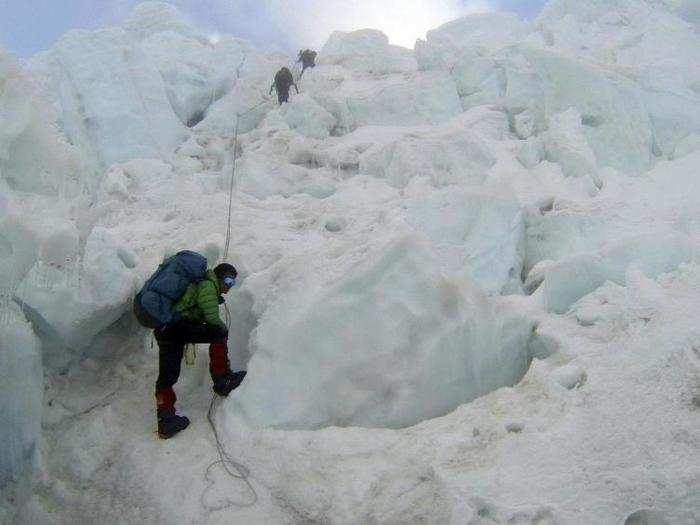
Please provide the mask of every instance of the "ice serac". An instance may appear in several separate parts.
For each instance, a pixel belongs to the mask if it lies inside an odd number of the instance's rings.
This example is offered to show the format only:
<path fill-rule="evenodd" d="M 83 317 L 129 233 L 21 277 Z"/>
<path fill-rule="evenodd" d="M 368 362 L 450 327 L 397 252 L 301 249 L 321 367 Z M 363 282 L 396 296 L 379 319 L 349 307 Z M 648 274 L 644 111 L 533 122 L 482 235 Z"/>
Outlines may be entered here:
<path fill-rule="evenodd" d="M 414 73 L 409 79 L 403 77 L 391 78 L 373 85 L 362 85 L 350 83 L 344 85 L 340 95 L 345 99 L 352 121 L 348 127 L 353 128 L 370 125 L 390 125 L 407 126 L 440 124 L 461 113 L 462 110 L 454 81 L 448 73 L 440 71 Z"/>
<path fill-rule="evenodd" d="M 59 125 L 71 142 L 90 154 L 103 166 L 136 158 L 155 158 L 168 159 L 174 149 L 186 137 L 186 129 L 177 117 L 168 98 L 161 75 L 129 33 L 119 27 L 97 31 L 72 31 L 65 36 L 49 51 L 33 60 L 33 70 L 45 74 L 44 93 L 59 109 Z"/>
<path fill-rule="evenodd" d="M 309 138 L 318 139 L 323 139 L 328 137 L 336 125 L 336 119 L 327 111 L 316 102 L 312 97 L 303 94 L 294 98 L 291 104 L 284 105 L 280 110 L 284 120 L 290 128 L 295 130 L 302 135 Z"/>
<path fill-rule="evenodd" d="M 323 47 L 319 55 L 319 64 L 330 65 L 339 65 L 354 71 L 374 75 L 415 71 L 417 67 L 415 59 L 411 50 L 398 46 L 390 45 L 388 37 L 380 31 L 373 29 L 364 29 L 348 33 L 339 31 L 335 31 Z"/>
<path fill-rule="evenodd" d="M 425 40 L 417 40 L 415 48 L 416 57 L 420 69 L 448 69 L 455 66 L 458 62 L 472 60 L 478 57 L 492 53 L 525 37 L 528 31 L 528 25 L 520 20 L 515 13 L 485 13 L 470 15 L 447 23 L 435 29 L 428 31 Z"/>
<path fill-rule="evenodd" d="M 625 0 L 576 2 L 571 0 L 553 0 L 547 4 L 536 24 L 548 45 L 574 56 L 582 58 L 632 79 L 637 85 L 651 118 L 654 134 L 655 154 L 667 157 L 671 155 L 678 142 L 690 133 L 700 130 L 700 94 L 697 89 L 700 76 L 700 58 L 696 51 L 700 45 L 700 34 L 697 30 L 697 3 L 692 1 L 674 0 L 655 2 L 640 0 Z"/>
<path fill-rule="evenodd" d="M 490 189 L 460 189 L 448 187 L 419 198 L 410 199 L 407 204 L 408 222 L 429 238 L 442 270 L 447 274 L 472 279 L 484 291 L 490 294 L 517 293 L 521 290 L 520 276 L 522 271 L 524 236 L 524 228 L 520 204 L 512 193 Z"/>
<path fill-rule="evenodd" d="M 182 12 L 171 3 L 156 1 L 142 2 L 134 8 L 123 22 L 123 27 L 138 40 L 144 40 L 156 34 L 167 32 L 189 37 L 197 38 L 201 34 L 189 22 Z"/>
<path fill-rule="evenodd" d="M 253 357 L 249 366 L 249 378 L 234 401 L 236 408 L 250 424 L 288 428 L 316 428 L 328 426 L 404 427 L 448 412 L 457 406 L 499 387 L 516 383 L 526 371 L 529 361 L 527 346 L 532 324 L 505 306 L 486 298 L 478 288 L 466 281 L 448 279 L 438 270 L 439 264 L 419 237 L 409 235 L 398 238 L 379 250 L 330 289 L 319 291 L 304 308 L 281 311 L 262 319 L 253 336 Z"/>
<path fill-rule="evenodd" d="M 96 335 L 116 321 L 125 311 L 136 290 L 136 276 L 133 271 L 138 263 L 138 257 L 114 238 L 109 231 L 101 227 L 95 227 L 89 236 L 79 266 L 78 261 L 80 255 L 77 234 L 56 230 L 47 235 L 43 241 L 44 251 L 42 259 L 29 271 L 17 295 L 37 329 L 55 345 L 77 350 L 86 347 Z M 67 250 L 72 263 L 61 265 L 56 260 L 64 261 L 67 257 L 54 255 L 57 250 Z M 69 242 L 72 237 L 73 243 L 72 250 Z"/>
<path fill-rule="evenodd" d="M 598 175 L 595 155 L 589 145 L 585 135 L 581 115 L 573 108 L 565 112 L 552 116 L 549 121 L 549 129 L 546 135 L 545 148 L 547 159 L 560 164 L 566 176 L 584 178 L 589 181 L 591 193 L 593 196 L 597 188 L 601 188 L 602 184 Z"/>
<path fill-rule="evenodd" d="M 630 81 L 623 77 L 572 59 L 565 55 L 524 45 L 518 45 L 504 51 L 499 57 L 499 68 L 503 73 L 502 91 L 491 94 L 503 96 L 506 106 L 513 115 L 527 109 L 533 112 L 535 129 L 543 132 L 549 118 L 573 108 L 581 115 L 584 133 L 600 165 L 612 167 L 626 172 L 639 173 L 651 167 L 653 140 L 651 123 L 639 89 Z"/>
<path fill-rule="evenodd" d="M 669 231 L 664 234 L 642 234 L 623 239 L 611 246 L 598 252 L 581 254 L 566 258 L 548 267 L 545 272 L 543 287 L 543 299 L 546 310 L 557 313 L 566 313 L 572 304 L 601 286 L 607 281 L 625 285 L 627 272 L 630 266 L 636 267 L 648 277 L 655 278 L 661 274 L 675 270 L 680 264 L 697 261 L 700 251 L 695 243 L 685 235 Z"/>
<path fill-rule="evenodd" d="M 478 186 L 484 182 L 490 169 L 496 162 L 496 158 L 479 131 L 472 131 L 468 123 L 450 121 L 443 126 L 426 129 L 407 129 L 399 136 L 377 141 L 359 156 L 359 171 L 386 179 L 389 184 L 395 187 L 404 187 L 415 177 L 427 177 L 436 188 L 454 184 Z M 501 112 L 500 117 L 505 117 Z"/>
<path fill-rule="evenodd" d="M 29 78 L 25 75 L 16 59 L 0 48 L 0 183 L 6 184 L 9 189 L 49 195 L 68 194 L 80 191 L 83 180 L 84 159 L 79 150 L 69 145 L 51 124 L 54 114 L 48 105 L 40 97 Z"/>
<path fill-rule="evenodd" d="M 239 79 L 248 56 L 253 54 L 251 46 L 245 41 L 224 35 L 213 42 L 201 31 L 192 26 L 174 6 L 157 2 L 138 5 L 124 24 L 125 29 L 139 41 L 142 49 L 154 68 L 160 72 L 168 97 L 173 109 L 183 124 L 191 128 L 203 120 L 209 107 L 233 88 Z"/>

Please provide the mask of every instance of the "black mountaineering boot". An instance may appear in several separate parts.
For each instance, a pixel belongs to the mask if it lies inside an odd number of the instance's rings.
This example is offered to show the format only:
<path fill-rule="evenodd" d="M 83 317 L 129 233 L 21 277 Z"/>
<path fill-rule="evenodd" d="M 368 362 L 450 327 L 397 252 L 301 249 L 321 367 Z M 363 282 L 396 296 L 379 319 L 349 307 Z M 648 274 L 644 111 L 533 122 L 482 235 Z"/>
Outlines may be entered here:
<path fill-rule="evenodd" d="M 247 371 L 240 371 L 233 373 L 229 371 L 213 378 L 213 391 L 220 396 L 224 397 L 228 396 L 229 393 L 240 385 L 246 375 Z"/>
<path fill-rule="evenodd" d="M 177 415 L 173 409 L 172 411 L 158 411 L 158 434 L 161 439 L 167 439 L 172 437 L 189 426 L 190 420 L 186 417 Z"/>

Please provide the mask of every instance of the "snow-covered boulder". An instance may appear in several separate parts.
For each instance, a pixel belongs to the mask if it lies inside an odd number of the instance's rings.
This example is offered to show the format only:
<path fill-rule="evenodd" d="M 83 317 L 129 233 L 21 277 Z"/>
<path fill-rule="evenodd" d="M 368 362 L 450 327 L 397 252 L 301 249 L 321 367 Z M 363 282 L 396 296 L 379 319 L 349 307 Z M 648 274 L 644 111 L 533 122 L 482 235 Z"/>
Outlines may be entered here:
<path fill-rule="evenodd" d="M 388 37 L 380 31 L 372 29 L 365 29 L 347 33 L 339 31 L 335 31 L 323 47 L 319 54 L 318 63 L 325 65 L 339 65 L 348 69 L 374 75 L 381 75 L 391 73 L 398 73 L 415 71 L 417 67 L 415 59 L 411 50 L 397 46 L 390 45 Z"/>
<path fill-rule="evenodd" d="M 229 408 L 250 424 L 286 428 L 317 428 L 331 425 L 401 427 L 449 412 L 458 405 L 499 387 L 514 384 L 526 371 L 529 361 L 527 345 L 532 328 L 531 323 L 503 305 L 490 301 L 474 286 L 466 282 L 445 278 L 426 246 L 416 236 L 404 236 L 380 249 L 329 289 L 320 290 L 301 308 L 286 308 L 287 300 L 281 302 L 261 320 L 253 335 L 253 354 L 247 378 Z"/>

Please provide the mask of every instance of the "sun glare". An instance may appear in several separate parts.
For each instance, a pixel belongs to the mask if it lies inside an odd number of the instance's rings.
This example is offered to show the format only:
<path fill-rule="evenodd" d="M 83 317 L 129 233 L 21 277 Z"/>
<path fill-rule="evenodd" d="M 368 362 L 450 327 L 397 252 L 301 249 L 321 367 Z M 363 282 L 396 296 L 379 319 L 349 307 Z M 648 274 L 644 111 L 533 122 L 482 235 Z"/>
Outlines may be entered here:
<path fill-rule="evenodd" d="M 281 0 L 271 0 L 273 16 L 279 17 L 278 23 L 295 40 L 317 46 L 321 46 L 333 30 L 353 31 L 358 29 L 371 28 L 383 31 L 393 44 L 412 48 L 417 38 L 424 38 L 427 31 L 453 19 L 473 13 L 490 11 L 494 9 L 492 2 L 488 0 L 403 0 L 399 2 L 391 0 L 298 0 L 293 7 L 288 2 Z"/>

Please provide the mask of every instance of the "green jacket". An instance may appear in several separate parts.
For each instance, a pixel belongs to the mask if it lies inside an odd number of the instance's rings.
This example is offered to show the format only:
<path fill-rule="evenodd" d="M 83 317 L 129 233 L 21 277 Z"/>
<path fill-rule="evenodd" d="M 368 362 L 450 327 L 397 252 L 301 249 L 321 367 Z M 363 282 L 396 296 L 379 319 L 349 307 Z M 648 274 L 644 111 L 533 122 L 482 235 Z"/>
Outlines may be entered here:
<path fill-rule="evenodd" d="M 219 300 L 220 292 L 217 278 L 212 270 L 207 270 L 204 280 L 198 283 L 190 284 L 181 299 L 177 301 L 173 307 L 173 311 L 180 314 L 184 319 L 198 324 L 205 323 L 219 326 L 226 328 L 225 324 L 221 319 L 219 313 Z"/>

